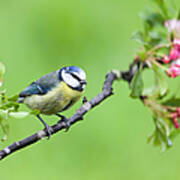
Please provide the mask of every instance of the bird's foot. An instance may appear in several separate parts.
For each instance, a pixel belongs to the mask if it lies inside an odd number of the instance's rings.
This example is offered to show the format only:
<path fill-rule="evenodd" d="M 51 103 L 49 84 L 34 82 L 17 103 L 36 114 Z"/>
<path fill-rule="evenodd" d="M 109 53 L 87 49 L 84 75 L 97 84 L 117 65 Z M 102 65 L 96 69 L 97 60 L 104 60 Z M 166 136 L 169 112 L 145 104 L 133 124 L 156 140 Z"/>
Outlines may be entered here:
<path fill-rule="evenodd" d="M 46 126 L 45 129 L 46 131 L 47 129 L 47 135 L 49 141 L 51 134 L 51 130 L 50 126 Z"/>
<path fill-rule="evenodd" d="M 47 126 L 45 128 L 46 132 L 47 130 L 47 134 L 48 140 L 49 140 L 51 136 L 51 127 Z"/>
<path fill-rule="evenodd" d="M 63 122 L 64 123 L 66 128 L 65 132 L 67 132 L 69 130 L 70 126 L 71 125 L 66 117 L 62 115 L 58 114 L 55 114 L 62 119 L 59 121 L 58 122 L 58 123 L 62 123 Z"/>
<path fill-rule="evenodd" d="M 39 116 L 41 115 L 37 115 L 38 119 L 42 122 L 45 128 L 45 130 L 47 130 L 48 141 L 50 138 L 51 134 L 51 130 L 50 125 L 49 127 L 47 123 L 45 123 L 45 121 Z"/>
<path fill-rule="evenodd" d="M 84 104 L 84 103 L 88 102 L 86 95 L 85 97 L 84 95 L 82 103 Z"/>

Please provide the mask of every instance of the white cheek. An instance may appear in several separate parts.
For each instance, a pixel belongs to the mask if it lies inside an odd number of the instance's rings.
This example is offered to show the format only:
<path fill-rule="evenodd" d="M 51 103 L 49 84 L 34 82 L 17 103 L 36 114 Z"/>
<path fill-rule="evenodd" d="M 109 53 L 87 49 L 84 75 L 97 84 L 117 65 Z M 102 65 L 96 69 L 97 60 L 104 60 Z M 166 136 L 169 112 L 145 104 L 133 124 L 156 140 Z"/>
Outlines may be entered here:
<path fill-rule="evenodd" d="M 83 91 L 85 89 L 86 85 L 84 83 L 82 86 Z"/>
<path fill-rule="evenodd" d="M 83 80 L 87 79 L 86 78 L 86 73 L 85 75 L 84 71 L 82 71 L 79 73 L 74 72 L 75 75 L 76 73 L 76 76 Z"/>
<path fill-rule="evenodd" d="M 72 87 L 76 88 L 77 87 L 80 85 L 79 81 L 72 77 L 71 75 L 64 72 L 62 73 L 62 77 L 65 83 Z"/>

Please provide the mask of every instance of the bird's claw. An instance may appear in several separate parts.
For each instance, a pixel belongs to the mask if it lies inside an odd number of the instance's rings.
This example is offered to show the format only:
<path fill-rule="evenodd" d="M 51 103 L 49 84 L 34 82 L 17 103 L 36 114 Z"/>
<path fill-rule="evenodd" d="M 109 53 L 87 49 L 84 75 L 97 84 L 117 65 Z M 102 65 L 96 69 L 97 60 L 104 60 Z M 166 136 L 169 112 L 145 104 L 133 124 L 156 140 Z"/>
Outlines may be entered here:
<path fill-rule="evenodd" d="M 84 104 L 84 103 L 88 102 L 86 95 L 85 97 L 84 95 L 82 103 Z"/>
<path fill-rule="evenodd" d="M 67 132 L 68 131 L 71 125 L 67 118 L 64 116 L 58 114 L 57 116 L 61 118 L 61 120 L 57 122 L 62 123 L 62 121 L 65 125 L 66 130 L 64 131 Z"/>
<path fill-rule="evenodd" d="M 68 131 L 70 127 L 70 123 L 68 121 L 64 121 L 66 130 L 64 131 L 67 132 Z"/>
<path fill-rule="evenodd" d="M 42 122 L 44 126 L 46 131 L 47 131 L 46 134 L 47 132 L 48 139 L 49 141 L 51 134 L 51 128 L 47 125 L 49 124 L 45 124 L 47 123 L 39 116 L 41 115 L 37 115 L 37 118 Z"/>
<path fill-rule="evenodd" d="M 51 130 L 49 126 L 46 126 L 45 130 L 46 128 L 47 131 L 47 135 L 49 141 L 51 134 Z"/>

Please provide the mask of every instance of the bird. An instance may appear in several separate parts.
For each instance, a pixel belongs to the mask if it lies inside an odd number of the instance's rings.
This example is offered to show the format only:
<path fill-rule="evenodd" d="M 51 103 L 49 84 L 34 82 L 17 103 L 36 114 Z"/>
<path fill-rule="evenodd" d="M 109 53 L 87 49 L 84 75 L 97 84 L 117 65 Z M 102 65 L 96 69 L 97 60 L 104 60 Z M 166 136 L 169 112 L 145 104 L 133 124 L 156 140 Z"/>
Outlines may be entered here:
<path fill-rule="evenodd" d="M 70 108 L 73 104 L 79 100 L 83 93 L 87 83 L 86 78 L 86 72 L 79 67 L 75 66 L 67 66 L 43 76 L 39 79 L 33 82 L 28 86 L 19 94 L 17 102 L 25 104 L 29 109 L 33 110 L 37 110 L 38 114 L 36 115 L 38 119 L 42 122 L 47 132 L 48 140 L 51 136 L 51 132 L 50 128 L 46 122 L 42 119 L 41 114 L 48 115 L 55 115 L 59 117 L 65 122 L 67 131 L 70 125 L 67 122 L 67 120 L 64 115 L 63 117 L 60 113 Z"/>

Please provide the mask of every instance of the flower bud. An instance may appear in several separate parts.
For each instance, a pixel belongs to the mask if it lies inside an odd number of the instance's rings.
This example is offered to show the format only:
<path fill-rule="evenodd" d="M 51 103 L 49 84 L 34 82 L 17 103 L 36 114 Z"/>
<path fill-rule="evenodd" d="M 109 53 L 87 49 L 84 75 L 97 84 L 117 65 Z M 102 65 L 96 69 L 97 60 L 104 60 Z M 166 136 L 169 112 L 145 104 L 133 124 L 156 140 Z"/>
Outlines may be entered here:
<path fill-rule="evenodd" d="M 174 126 L 177 130 L 179 128 L 179 124 L 177 116 L 173 121 L 174 125 Z"/>
<path fill-rule="evenodd" d="M 178 118 L 179 116 L 180 118 L 180 107 L 177 107 L 176 110 Z"/>
<path fill-rule="evenodd" d="M 177 118 L 177 112 L 173 112 L 170 114 L 170 118 L 173 119 Z"/>
<path fill-rule="evenodd" d="M 164 56 L 161 60 L 163 63 L 168 64 L 169 64 L 171 60 L 168 56 Z"/>
<path fill-rule="evenodd" d="M 172 48 L 171 49 L 169 53 L 169 59 L 171 60 L 175 60 L 179 58 L 180 58 L 180 50 L 179 52 L 178 48 L 174 47 Z"/>

